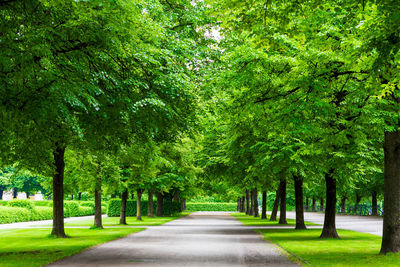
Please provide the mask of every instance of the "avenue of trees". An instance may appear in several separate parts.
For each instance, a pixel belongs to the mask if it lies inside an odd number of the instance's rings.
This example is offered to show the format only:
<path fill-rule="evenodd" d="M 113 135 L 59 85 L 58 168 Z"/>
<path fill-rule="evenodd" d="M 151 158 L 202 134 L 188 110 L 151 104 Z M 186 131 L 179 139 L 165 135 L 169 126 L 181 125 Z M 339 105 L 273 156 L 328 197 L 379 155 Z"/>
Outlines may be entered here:
<path fill-rule="evenodd" d="M 399 87 L 400 7 L 397 1 L 341 0 L 336 1 L 254 0 L 121 0 L 111 1 L 39 0 L 32 1 L 10 0 L 0 2 L 0 164 L 3 170 L 0 177 L 0 188 L 10 188 L 9 173 L 24 173 L 41 181 L 40 185 L 53 199 L 53 236 L 64 237 L 63 195 L 87 192 L 95 197 L 95 226 L 101 227 L 101 199 L 104 194 L 121 197 L 121 223 L 125 223 L 126 200 L 134 193 L 138 201 L 137 218 L 141 220 L 140 201 L 143 193 L 147 193 L 150 204 L 155 195 L 160 208 L 164 196 L 179 201 L 197 195 L 237 200 L 239 210 L 265 219 L 267 203 L 273 201 L 271 220 L 276 220 L 279 207 L 279 223 L 286 223 L 287 191 L 293 192 L 296 212 L 296 229 L 305 229 L 304 206 L 315 211 L 317 202 L 326 217 L 320 238 L 339 238 L 335 224 L 336 207 L 371 199 L 373 216 L 378 214 L 378 200 L 384 200 L 384 225 L 381 253 L 400 251 L 400 95 Z M 153 214 L 161 215 L 159 208 Z"/>

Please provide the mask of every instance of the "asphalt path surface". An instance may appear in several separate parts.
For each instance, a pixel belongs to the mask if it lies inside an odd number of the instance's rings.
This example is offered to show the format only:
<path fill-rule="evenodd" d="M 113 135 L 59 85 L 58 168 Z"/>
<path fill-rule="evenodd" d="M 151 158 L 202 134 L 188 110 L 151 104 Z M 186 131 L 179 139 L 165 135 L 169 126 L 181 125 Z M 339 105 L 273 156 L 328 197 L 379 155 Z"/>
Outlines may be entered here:
<path fill-rule="evenodd" d="M 170 266 L 299 266 L 288 260 L 287 256 L 273 244 L 265 240 L 250 227 L 245 226 L 227 213 L 219 212 L 197 212 L 185 217 L 169 222 L 161 226 L 151 227 L 141 232 L 97 246 L 75 255 L 54 263 L 48 266 Z"/>

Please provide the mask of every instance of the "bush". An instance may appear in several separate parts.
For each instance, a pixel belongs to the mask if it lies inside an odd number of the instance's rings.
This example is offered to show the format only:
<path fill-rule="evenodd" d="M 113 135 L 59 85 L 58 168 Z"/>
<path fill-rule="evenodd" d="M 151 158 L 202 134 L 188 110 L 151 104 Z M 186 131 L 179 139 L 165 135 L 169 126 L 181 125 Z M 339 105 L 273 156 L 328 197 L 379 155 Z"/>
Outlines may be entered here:
<path fill-rule="evenodd" d="M 237 209 L 237 204 L 235 203 L 187 203 L 186 207 L 186 211 L 194 212 L 195 211 L 236 211 Z"/>
<path fill-rule="evenodd" d="M 180 202 L 176 202 L 164 201 L 163 206 L 163 215 L 165 216 L 169 216 L 175 214 L 176 214 L 182 211 L 181 208 L 182 204 Z M 111 199 L 108 203 L 107 215 L 110 217 L 116 217 L 120 216 L 121 200 L 119 199 Z M 137 208 L 137 204 L 135 200 L 127 200 L 127 206 L 126 215 L 129 216 L 136 216 Z M 148 215 L 148 202 L 146 201 L 142 201 L 141 204 L 141 209 L 143 217 Z M 156 202 L 154 202 L 154 203 L 153 209 L 155 213 L 156 207 Z"/>
<path fill-rule="evenodd" d="M 53 202 L 50 200 L 34 200 L 33 203 L 35 206 L 43 206 L 45 207 L 52 206 L 51 203 Z"/>
<path fill-rule="evenodd" d="M 2 200 L 0 200 L 0 206 L 6 206 L 8 201 Z"/>
<path fill-rule="evenodd" d="M 32 210 L 26 208 L 16 207 L 4 206 L 0 206 L 0 223 L 2 224 L 20 222 L 30 221 L 32 217 Z"/>
<path fill-rule="evenodd" d="M 53 218 L 53 210 L 51 207 L 39 206 L 37 207 L 35 207 L 34 213 L 33 217 L 34 216 L 32 220 L 49 220 Z"/>
<path fill-rule="evenodd" d="M 18 199 L 16 200 L 8 201 L 7 206 L 14 207 L 26 208 L 32 210 L 34 209 L 34 205 L 33 205 L 32 201 L 22 199 Z"/>
<path fill-rule="evenodd" d="M 94 213 L 94 209 L 90 207 L 80 206 L 79 207 L 79 215 L 76 216 L 86 216 L 93 215 Z"/>
<path fill-rule="evenodd" d="M 64 217 L 73 217 L 80 216 L 79 203 L 80 202 L 74 201 L 64 201 Z"/>

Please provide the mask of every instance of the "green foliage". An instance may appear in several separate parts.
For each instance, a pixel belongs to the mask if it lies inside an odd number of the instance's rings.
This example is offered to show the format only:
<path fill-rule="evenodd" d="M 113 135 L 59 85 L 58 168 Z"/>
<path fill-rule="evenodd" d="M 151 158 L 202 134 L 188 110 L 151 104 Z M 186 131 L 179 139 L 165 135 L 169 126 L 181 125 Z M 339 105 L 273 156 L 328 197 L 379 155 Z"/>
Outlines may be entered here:
<path fill-rule="evenodd" d="M 168 216 L 180 213 L 182 210 L 181 205 L 183 205 L 179 202 L 164 201 L 163 206 L 163 214 L 164 216 Z M 120 216 L 121 204 L 121 200 L 119 199 L 112 199 L 108 202 L 107 215 L 110 217 L 115 217 Z M 137 202 L 134 200 L 127 200 L 127 204 L 126 213 L 127 216 L 136 216 L 137 208 Z M 141 207 L 142 215 L 147 216 L 148 210 L 148 202 L 146 201 L 142 201 L 141 203 Z M 156 204 L 154 201 L 154 211 L 156 207 Z"/>
<path fill-rule="evenodd" d="M 34 203 L 33 205 L 32 201 L 26 200 L 18 199 L 16 200 L 8 201 L 7 204 L 7 206 L 13 207 L 17 207 L 26 208 L 32 210 L 34 209 Z"/>
<path fill-rule="evenodd" d="M 223 202 L 217 203 L 196 203 L 190 202 L 186 204 L 186 209 L 188 212 L 201 211 L 236 211 L 237 209 L 237 204 L 235 203 L 221 203 Z"/>

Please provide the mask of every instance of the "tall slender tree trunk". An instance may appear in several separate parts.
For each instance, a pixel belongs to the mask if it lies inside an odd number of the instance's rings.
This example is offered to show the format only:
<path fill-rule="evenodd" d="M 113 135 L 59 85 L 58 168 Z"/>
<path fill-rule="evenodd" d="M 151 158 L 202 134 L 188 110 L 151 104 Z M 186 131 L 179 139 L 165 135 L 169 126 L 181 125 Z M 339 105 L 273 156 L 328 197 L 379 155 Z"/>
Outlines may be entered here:
<path fill-rule="evenodd" d="M 254 202 L 254 190 L 250 190 L 250 203 L 251 201 L 250 213 L 249 215 L 253 216 L 254 214 L 255 207 Z"/>
<path fill-rule="evenodd" d="M 237 211 L 239 212 L 240 211 L 241 201 L 240 197 L 238 197 L 237 200 Z"/>
<path fill-rule="evenodd" d="M 56 148 L 53 154 L 54 159 L 54 163 L 56 170 L 53 179 L 53 222 L 52 235 L 62 238 L 66 237 L 64 229 L 64 218 L 63 201 L 64 197 L 63 184 L 64 177 L 65 159 L 64 161 L 65 148 L 56 143 Z"/>
<path fill-rule="evenodd" d="M 282 179 L 280 183 L 281 192 L 280 195 L 280 211 L 279 224 L 287 224 L 286 215 L 286 179 Z"/>
<path fill-rule="evenodd" d="M 142 198 L 143 189 L 137 189 L 137 214 L 136 219 L 140 221 L 142 221 L 142 217 L 141 204 L 141 196 Z"/>
<path fill-rule="evenodd" d="M 320 199 L 320 211 L 324 211 L 324 199 L 322 196 Z"/>
<path fill-rule="evenodd" d="M 377 216 L 378 214 L 377 199 L 377 191 L 374 190 L 372 193 L 372 211 L 371 215 L 373 216 Z"/>
<path fill-rule="evenodd" d="M 128 195 L 128 189 L 125 189 L 121 196 L 121 202 L 120 219 L 120 224 L 127 224 L 126 219 L 126 211 Z"/>
<path fill-rule="evenodd" d="M 246 199 L 246 214 L 249 215 L 250 213 L 250 202 L 249 204 L 250 199 L 248 198 L 250 198 L 249 194 L 249 190 L 246 190 L 246 197 L 245 195 Z"/>
<path fill-rule="evenodd" d="M 325 175 L 326 189 L 326 208 L 325 213 L 324 224 L 322 232 L 320 238 L 339 238 L 338 234 L 337 234 L 335 222 L 336 208 L 336 181 L 333 177 L 333 170 L 331 170 Z"/>
<path fill-rule="evenodd" d="M 309 199 L 307 195 L 306 197 L 306 202 L 305 200 L 306 204 L 305 202 L 306 206 L 305 204 L 305 210 L 308 211 L 309 211 Z"/>
<path fill-rule="evenodd" d="M 277 219 L 277 214 L 280 201 L 280 189 L 278 186 L 278 189 L 276 191 L 276 196 L 274 202 L 273 207 L 270 218 L 270 221 L 276 221 Z"/>
<path fill-rule="evenodd" d="M 295 229 L 306 229 L 305 223 L 304 220 L 304 214 L 303 195 L 303 178 L 302 178 L 298 176 L 294 176 L 295 197 L 296 211 L 296 225 Z"/>
<path fill-rule="evenodd" d="M 3 194 L 4 190 L 2 189 L 0 189 L 0 200 L 4 199 L 3 198 Z"/>
<path fill-rule="evenodd" d="M 182 198 L 182 211 L 185 211 L 186 209 L 186 198 Z"/>
<path fill-rule="evenodd" d="M 18 190 L 15 188 L 13 188 L 13 199 L 17 199 L 18 194 Z"/>
<path fill-rule="evenodd" d="M 362 198 L 358 193 L 356 196 L 356 200 L 354 212 L 356 215 L 359 207 L 359 204 Z"/>
<path fill-rule="evenodd" d="M 315 212 L 316 212 L 316 200 L 314 196 L 312 199 L 312 211 Z"/>
<path fill-rule="evenodd" d="M 341 207 L 340 209 L 341 213 L 345 213 L 346 211 L 345 210 L 346 196 L 343 196 L 341 199 L 341 205 L 340 203 Z"/>
<path fill-rule="evenodd" d="M 262 193 L 262 206 L 261 219 L 265 219 L 267 218 L 266 214 L 267 208 L 267 192 L 264 190 Z"/>
<path fill-rule="evenodd" d="M 380 253 L 385 254 L 389 252 L 396 252 L 400 251 L 400 167 L 400 131 L 395 131 L 393 132 L 385 132 L 384 151 L 384 207 L 383 230 L 382 244 Z"/>
<path fill-rule="evenodd" d="M 78 194 L 78 200 L 81 200 L 82 193 L 80 191 Z"/>
<path fill-rule="evenodd" d="M 153 193 L 152 189 L 148 189 L 148 217 L 154 217 L 154 213 L 153 208 L 154 207 L 153 200 Z"/>
<path fill-rule="evenodd" d="M 157 201 L 156 210 L 156 216 L 158 217 L 162 217 L 163 215 L 163 194 L 159 192 L 156 192 Z"/>
<path fill-rule="evenodd" d="M 241 210 L 239 211 L 244 212 L 245 212 L 245 198 L 243 195 L 241 202 Z"/>
<path fill-rule="evenodd" d="M 94 226 L 99 228 L 103 228 L 102 221 L 101 202 L 102 179 L 101 176 L 101 165 L 99 161 L 98 163 L 98 167 L 96 179 L 95 184 L 95 190 L 94 194 L 95 198 L 94 217 Z"/>
<path fill-rule="evenodd" d="M 258 192 L 256 188 L 254 188 L 253 191 L 253 200 L 254 198 L 253 202 L 254 204 L 253 213 L 254 217 L 259 217 L 259 213 L 258 196 Z"/>

